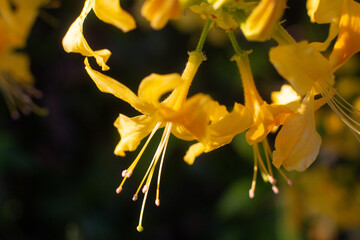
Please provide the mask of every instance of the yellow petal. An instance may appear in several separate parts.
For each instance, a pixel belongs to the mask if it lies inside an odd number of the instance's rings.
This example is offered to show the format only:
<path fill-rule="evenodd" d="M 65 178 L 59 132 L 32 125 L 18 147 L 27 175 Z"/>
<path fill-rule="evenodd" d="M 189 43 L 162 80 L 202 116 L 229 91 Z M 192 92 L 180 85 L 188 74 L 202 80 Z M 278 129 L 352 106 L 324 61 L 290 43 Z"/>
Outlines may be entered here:
<path fill-rule="evenodd" d="M 338 37 L 335 43 L 333 51 L 329 58 L 331 64 L 335 71 L 337 69 L 351 57 L 360 50 L 360 4 L 355 1 L 351 0 L 343 0 L 341 16 L 339 24 L 339 32 Z"/>
<path fill-rule="evenodd" d="M 299 96 L 293 88 L 288 84 L 283 84 L 280 91 L 275 91 L 271 93 L 271 99 L 273 104 L 284 105 L 290 109 L 292 110 L 296 110 L 300 105 L 301 96 Z"/>
<path fill-rule="evenodd" d="M 254 124 L 252 125 L 246 133 L 246 139 L 249 145 L 251 145 L 255 143 L 262 142 L 273 129 L 274 127 L 282 125 L 285 121 L 293 112 L 293 111 L 285 106 L 281 105 L 269 105 L 265 103 L 260 106 L 260 107 L 256 115 Z"/>
<path fill-rule="evenodd" d="M 342 0 L 307 0 L 307 5 L 306 3 L 307 11 L 307 12 L 310 18 L 311 22 L 315 22 L 320 24 L 327 23 L 338 22 L 338 21 L 340 17 L 341 6 Z"/>
<path fill-rule="evenodd" d="M 138 93 L 139 98 L 142 101 L 152 105 L 157 106 L 161 97 L 166 93 L 170 92 L 183 83 L 181 76 L 177 73 L 162 75 L 153 73 L 142 80 L 139 86 Z"/>
<path fill-rule="evenodd" d="M 127 12 L 123 10 L 120 6 L 119 0 L 95 0 L 94 6 L 93 9 L 97 17 L 103 21 L 107 23 L 111 24 L 125 32 L 127 32 L 137 27 L 134 18 Z"/>
<path fill-rule="evenodd" d="M 253 41 L 264 41 L 268 40 L 271 36 L 271 34 L 276 23 L 279 21 L 283 14 L 286 7 L 286 0 L 261 0 L 259 4 L 254 8 L 250 15 L 247 19 L 245 23 L 241 24 L 241 29 L 247 39 Z"/>
<path fill-rule="evenodd" d="M 326 51 L 331 43 L 338 34 L 339 30 L 339 26 L 338 23 L 331 23 L 329 29 L 328 37 L 327 38 L 324 42 L 314 42 L 310 43 L 311 46 L 317 50 L 321 52 Z"/>
<path fill-rule="evenodd" d="M 85 60 L 85 68 L 87 72 L 99 89 L 99 90 L 103 92 L 112 94 L 122 100 L 128 103 L 133 107 L 139 111 L 145 114 L 149 114 L 155 110 L 150 107 L 146 107 L 132 91 L 124 85 L 114 79 L 99 72 L 91 68 L 89 64 L 87 57 Z"/>
<path fill-rule="evenodd" d="M 90 47 L 85 39 L 83 35 L 83 24 L 85 19 L 87 15 L 91 10 L 92 4 L 89 0 L 87 0 L 82 11 L 80 15 L 69 28 L 62 42 L 65 52 L 74 52 L 82 54 L 84 56 L 94 56 L 99 66 L 101 66 L 103 71 L 109 69 L 106 63 L 111 54 L 110 50 L 105 49 L 94 52 Z"/>
<path fill-rule="evenodd" d="M 128 118 L 127 116 L 120 114 L 114 123 L 114 126 L 117 128 L 121 138 L 120 142 L 117 145 L 114 152 L 117 155 L 121 156 L 125 156 L 125 151 L 132 151 L 136 150 L 142 139 L 151 133 L 157 122 L 154 118 L 143 115 L 137 116 L 132 118 Z"/>
<path fill-rule="evenodd" d="M 309 92 L 316 81 L 327 81 L 330 83 L 333 81 L 334 77 L 330 63 L 321 53 L 312 47 L 307 42 L 303 41 L 298 43 L 285 45 L 281 45 L 271 48 L 269 53 L 271 62 L 281 76 L 289 82 L 298 94 L 302 96 Z"/>
<path fill-rule="evenodd" d="M 181 14 L 181 7 L 179 1 L 180 0 L 146 0 L 146 1 L 143 5 L 141 11 L 142 15 L 149 21 L 150 21 L 151 27 L 158 30 L 164 27 L 169 20 L 171 19 L 178 18 Z"/>
<path fill-rule="evenodd" d="M 204 152 L 205 148 L 204 148 L 203 144 L 199 143 L 197 143 L 190 146 L 190 147 L 186 153 L 186 155 L 184 157 L 184 161 L 190 165 L 192 165 L 193 164 L 196 157 L 197 157 Z"/>
<path fill-rule="evenodd" d="M 275 141 L 275 150 L 273 154 L 273 163 L 278 169 L 282 165 L 288 170 L 304 171 L 314 162 L 319 152 L 321 141 L 321 137 L 316 131 L 314 112 L 314 96 L 309 92 L 304 99 L 301 107 L 298 112 L 289 118 L 284 124 L 278 134 Z"/>

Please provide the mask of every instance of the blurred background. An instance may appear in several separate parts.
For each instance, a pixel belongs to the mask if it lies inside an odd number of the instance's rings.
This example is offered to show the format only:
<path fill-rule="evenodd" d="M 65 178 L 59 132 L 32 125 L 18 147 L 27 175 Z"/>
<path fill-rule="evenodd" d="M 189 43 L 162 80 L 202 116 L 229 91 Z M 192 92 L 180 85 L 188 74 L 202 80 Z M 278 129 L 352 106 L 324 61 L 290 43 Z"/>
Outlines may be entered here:
<path fill-rule="evenodd" d="M 36 80 L 36 88 L 42 91 L 43 97 L 35 102 L 49 111 L 47 116 L 23 115 L 17 120 L 11 119 L 4 100 L 0 102 L 0 239 L 47 239 L 84 240 L 107 239 L 276 239 L 360 239 L 360 153 L 359 142 L 326 105 L 316 113 L 317 128 L 323 139 L 321 153 L 313 165 L 305 173 L 290 172 L 286 174 L 295 182 L 290 188 L 277 172 L 280 192 L 277 196 L 271 190 L 271 186 L 258 177 L 255 199 L 249 199 L 248 195 L 253 173 L 252 149 L 247 145 L 243 135 L 237 136 L 231 144 L 207 154 L 201 155 L 192 166 L 187 165 L 182 158 L 191 143 L 181 141 L 172 136 L 169 142 L 162 174 L 161 197 L 161 207 L 155 207 L 155 189 L 151 187 L 145 211 L 142 234 L 136 231 L 142 197 L 135 203 L 131 199 L 154 153 L 160 138 L 159 133 L 151 142 L 132 177 L 126 183 L 123 191 L 118 195 L 114 192 L 121 181 L 121 172 L 128 167 L 138 152 L 130 152 L 123 158 L 115 156 L 113 151 L 119 139 L 118 131 L 112 124 L 120 112 L 128 116 L 137 116 L 137 112 L 126 103 L 109 94 L 101 93 L 85 72 L 81 54 L 66 54 L 60 44 L 68 28 L 79 14 L 83 6 L 83 1 L 61 0 L 56 8 L 42 8 L 29 36 L 26 48 L 20 51 L 27 53 L 31 60 L 31 70 Z M 84 34 L 92 49 L 108 48 L 113 52 L 107 64 L 112 68 L 106 73 L 120 81 L 136 92 L 139 82 L 150 73 L 163 74 L 177 72 L 181 73 L 187 60 L 187 51 L 195 49 L 203 21 L 188 12 L 184 13 L 185 20 L 172 22 L 160 31 L 150 30 L 148 23 L 138 14 L 142 1 L 134 2 L 129 0 L 120 2 L 126 10 L 134 13 L 137 19 L 138 28 L 126 34 L 117 29 L 98 20 L 94 14 L 90 13 L 84 24 Z M 210 35 L 204 47 L 208 60 L 201 65 L 189 94 L 200 92 L 210 94 L 213 98 L 231 109 L 234 101 L 244 103 L 240 78 L 234 63 L 230 62 L 233 52 L 230 44 L 222 32 L 215 29 Z M 268 60 L 268 50 L 276 42 L 248 43 L 239 33 L 238 38 L 244 49 L 254 49 L 250 59 L 259 93 L 269 102 L 271 91 L 278 91 L 284 82 L 277 74 Z M 284 25 L 297 40 L 322 41 L 327 37 L 327 26 L 310 24 L 305 7 L 306 1 L 289 1 Z M 337 90 L 360 110 L 359 59 L 356 55 L 351 61 L 337 72 Z M 269 142 L 273 144 L 274 136 L 269 136 Z"/>

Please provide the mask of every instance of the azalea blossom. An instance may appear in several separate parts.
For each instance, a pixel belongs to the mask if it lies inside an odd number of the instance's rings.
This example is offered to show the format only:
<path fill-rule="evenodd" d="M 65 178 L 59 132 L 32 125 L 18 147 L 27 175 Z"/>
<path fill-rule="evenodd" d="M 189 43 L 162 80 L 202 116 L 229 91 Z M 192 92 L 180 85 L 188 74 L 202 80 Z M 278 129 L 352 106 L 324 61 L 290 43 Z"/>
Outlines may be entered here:
<path fill-rule="evenodd" d="M 119 98 L 129 103 L 130 105 L 143 114 L 132 118 L 120 114 L 114 124 L 118 129 L 121 139 L 115 150 L 116 155 L 124 156 L 126 151 L 132 151 L 136 150 L 142 139 L 149 135 L 147 140 L 132 164 L 122 172 L 123 180 L 115 192 L 120 193 L 127 178 L 131 176 L 145 149 L 155 133 L 160 128 L 165 127 L 161 140 L 150 165 L 140 185 L 133 198 L 135 201 L 138 197 L 138 193 L 141 188 L 145 195 L 143 205 L 144 206 L 147 195 L 156 165 L 160 162 L 157 186 L 156 205 L 160 206 L 159 191 L 161 171 L 168 142 L 171 133 L 181 139 L 188 141 L 193 140 L 204 141 L 208 134 L 206 128 L 209 122 L 210 111 L 216 111 L 215 106 L 221 107 L 212 100 L 209 96 L 202 94 L 198 94 L 186 100 L 188 90 L 197 70 L 204 58 L 202 53 L 194 51 L 190 53 L 188 62 L 182 75 L 174 73 L 165 75 L 151 74 L 142 81 L 139 87 L 137 96 L 125 86 L 119 82 L 91 68 L 87 60 L 85 62 L 86 70 L 97 86 L 103 92 L 110 93 Z M 161 96 L 171 90 L 171 95 L 161 102 L 159 100 Z M 142 231 L 142 223 L 143 206 L 138 231 Z"/>

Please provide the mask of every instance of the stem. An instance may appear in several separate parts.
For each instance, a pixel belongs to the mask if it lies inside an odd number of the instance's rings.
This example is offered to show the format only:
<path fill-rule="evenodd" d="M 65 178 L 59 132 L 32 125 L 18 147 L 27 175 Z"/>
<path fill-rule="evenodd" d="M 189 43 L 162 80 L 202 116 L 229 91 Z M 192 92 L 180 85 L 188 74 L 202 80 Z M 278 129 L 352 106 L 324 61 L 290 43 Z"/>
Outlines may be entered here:
<path fill-rule="evenodd" d="M 206 22 L 201 35 L 196 49 L 196 52 L 202 52 L 203 46 L 208 33 L 212 23 L 212 20 L 208 18 Z"/>
<path fill-rule="evenodd" d="M 230 40 L 234 49 L 236 55 L 240 56 L 243 51 L 243 49 L 242 51 L 237 41 L 233 31 L 229 31 L 227 32 Z"/>
<path fill-rule="evenodd" d="M 281 24 L 277 24 L 272 34 L 272 38 L 276 41 L 277 41 L 279 45 L 289 44 L 296 43 L 295 39 L 283 28 Z"/>

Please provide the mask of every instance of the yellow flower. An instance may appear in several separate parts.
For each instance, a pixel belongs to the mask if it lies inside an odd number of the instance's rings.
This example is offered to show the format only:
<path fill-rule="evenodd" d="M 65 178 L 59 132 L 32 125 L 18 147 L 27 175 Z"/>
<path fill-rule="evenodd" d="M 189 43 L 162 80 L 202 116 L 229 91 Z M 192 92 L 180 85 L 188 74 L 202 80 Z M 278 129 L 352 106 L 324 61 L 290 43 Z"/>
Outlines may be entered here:
<path fill-rule="evenodd" d="M 351 0 L 343 0 L 341 11 L 341 15 L 339 23 L 339 33 L 332 52 L 329 58 L 330 63 L 335 70 L 339 68 L 346 61 L 356 53 L 360 50 L 360 40 L 359 42 L 360 34 L 360 5 L 358 2 Z"/>
<path fill-rule="evenodd" d="M 243 85 L 245 98 L 245 107 L 249 109 L 252 115 L 253 121 L 249 129 L 246 133 L 246 139 L 249 145 L 253 145 L 254 161 L 254 172 L 252 184 L 249 194 L 250 198 L 253 198 L 255 193 L 256 179 L 258 168 L 260 166 L 261 173 L 263 177 L 264 181 L 268 181 L 273 185 L 272 188 L 274 193 L 278 193 L 278 189 L 276 186 L 276 181 L 273 175 L 270 162 L 272 153 L 266 137 L 271 131 L 275 127 L 282 125 L 285 121 L 294 111 L 285 106 L 273 104 L 269 105 L 261 98 L 256 88 L 251 70 L 247 53 L 242 53 L 242 55 L 233 57 L 239 69 Z M 262 144 L 266 161 L 266 165 L 260 152 L 259 143 Z M 280 170 L 279 171 L 285 178 L 289 184 L 292 184 Z"/>
<path fill-rule="evenodd" d="M 184 158 L 184 159 L 189 165 L 193 164 L 196 157 L 203 153 L 209 152 L 227 144 L 231 142 L 234 137 L 238 134 L 244 131 L 250 127 L 253 120 L 250 111 L 242 105 L 238 103 L 234 103 L 233 111 L 229 113 L 226 109 L 225 106 L 221 106 L 214 102 L 210 109 L 212 109 L 209 116 L 211 123 L 207 128 L 208 134 L 206 138 L 200 142 L 193 145 L 189 148 Z"/>
<path fill-rule="evenodd" d="M 182 12 L 182 9 L 179 0 L 146 0 L 146 1 L 143 5 L 141 11 L 142 15 L 149 21 L 150 21 L 151 27 L 157 30 L 163 28 L 170 19 L 174 19 L 180 17 Z"/>
<path fill-rule="evenodd" d="M 301 105 L 296 113 L 288 118 L 283 125 L 276 138 L 275 143 L 275 150 L 273 153 L 273 163 L 275 167 L 280 168 L 280 166 L 284 166 L 288 171 L 292 170 L 303 171 L 307 169 L 315 160 L 319 152 L 321 141 L 321 137 L 316 131 L 316 127 L 314 113 L 314 95 L 310 91 L 304 98 Z"/>
<path fill-rule="evenodd" d="M 277 46 L 270 50 L 270 60 L 277 70 L 286 80 L 290 82 L 298 94 L 302 96 L 307 94 L 314 88 L 314 94 L 321 93 L 323 99 L 319 99 L 315 105 L 315 110 L 326 101 L 331 108 L 350 129 L 358 139 L 360 134 L 359 123 L 351 116 L 353 115 L 359 119 L 360 115 L 358 110 L 356 109 L 337 93 L 333 86 L 334 82 L 334 70 L 329 61 L 318 51 L 306 42 L 305 41 L 297 43 Z"/>
<path fill-rule="evenodd" d="M 261 0 L 259 4 L 255 7 L 244 23 L 240 25 L 242 31 L 245 36 L 248 40 L 255 41 L 265 41 L 270 39 L 273 30 L 276 23 L 279 21 L 283 14 L 286 7 L 286 0 Z"/>
<path fill-rule="evenodd" d="M 39 98 L 43 94 L 33 87 L 34 83 L 34 79 L 30 71 L 30 62 L 28 57 L 26 54 L 17 52 L 17 49 L 25 47 L 27 37 L 38 13 L 38 8 L 45 2 L 40 0 L 34 1 L 13 1 L 1 0 L 0 3 L 0 87 L 11 115 L 15 119 L 19 117 L 19 109 L 23 114 L 28 114 L 32 111 L 40 115 L 46 114 L 46 110 L 39 107 L 32 101 L 31 97 Z"/>
<path fill-rule="evenodd" d="M 107 23 L 111 24 L 125 32 L 132 30 L 136 27 L 135 21 L 131 15 L 122 9 L 119 4 L 119 0 L 86 0 L 83 8 L 81 13 L 68 30 L 62 42 L 64 48 L 66 52 L 76 52 L 88 57 L 91 56 L 95 57 L 98 65 L 102 67 L 102 70 L 108 70 L 109 68 L 106 63 L 111 54 L 110 50 L 105 49 L 94 51 L 91 49 L 83 35 L 83 24 L 89 12 L 93 9 L 97 17 L 101 20 Z"/>
<path fill-rule="evenodd" d="M 188 99 L 186 97 L 191 83 L 197 70 L 204 58 L 203 54 L 199 52 L 191 52 L 185 69 L 182 75 L 176 74 L 161 75 L 153 74 L 143 79 L 139 87 L 137 96 L 125 86 L 113 79 L 91 68 L 87 60 L 85 62 L 86 66 L 86 70 L 97 86 L 103 92 L 110 93 L 119 98 L 129 103 L 130 105 L 143 114 L 132 118 L 129 118 L 121 114 L 114 123 L 120 133 L 121 139 L 115 150 L 115 154 L 124 156 L 126 151 L 135 151 L 143 138 L 150 134 L 144 145 L 132 164 L 123 172 L 123 181 L 117 189 L 117 193 L 121 192 L 125 180 L 131 176 L 133 171 L 154 134 L 160 128 L 165 127 L 161 140 L 150 165 L 140 185 L 133 198 L 133 201 L 137 199 L 140 188 L 145 194 L 143 205 L 144 206 L 149 188 L 156 165 L 160 162 L 157 186 L 156 205 L 160 205 L 159 194 L 160 177 L 166 149 L 171 132 L 177 137 L 184 140 L 194 140 L 203 141 L 207 136 L 206 126 L 209 124 L 209 114 L 213 109 L 214 103 L 208 95 L 198 94 Z M 171 90 L 172 92 L 164 101 L 159 102 L 160 97 Z M 138 229 L 140 232 L 142 229 L 142 222 L 143 206 Z"/>
<path fill-rule="evenodd" d="M 340 17 L 342 0 L 307 0 L 306 6 L 307 8 L 307 12 L 310 18 L 311 22 L 315 22 L 321 24 L 327 23 L 338 22 Z"/>

